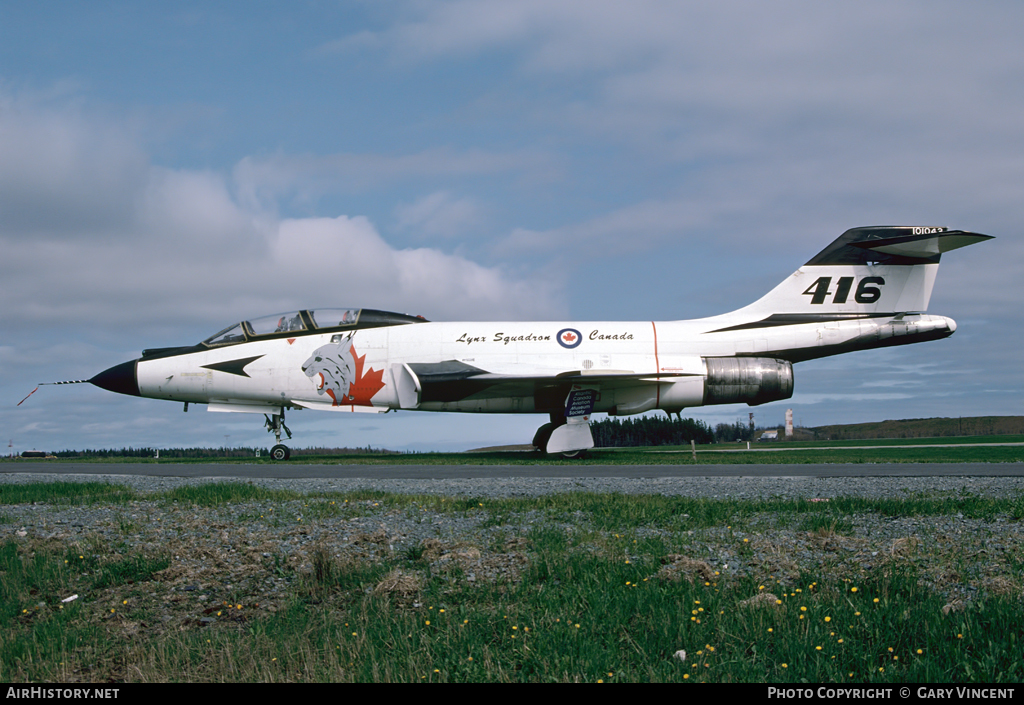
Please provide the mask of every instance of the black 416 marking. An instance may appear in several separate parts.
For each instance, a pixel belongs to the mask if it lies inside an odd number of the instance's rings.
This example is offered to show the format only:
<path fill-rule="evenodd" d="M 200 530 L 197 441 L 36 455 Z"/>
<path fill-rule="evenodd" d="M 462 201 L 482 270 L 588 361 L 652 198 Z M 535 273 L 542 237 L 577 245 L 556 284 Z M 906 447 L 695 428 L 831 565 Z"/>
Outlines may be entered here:
<path fill-rule="evenodd" d="M 811 304 L 824 304 L 827 297 L 833 295 L 832 304 L 845 304 L 853 287 L 854 277 L 839 277 L 834 294 L 829 290 L 833 277 L 820 277 L 802 293 L 811 297 Z M 884 285 L 885 281 L 883 277 L 863 277 L 859 282 L 854 295 L 854 302 L 862 304 L 868 304 L 876 302 L 881 297 L 881 291 L 878 287 Z"/>

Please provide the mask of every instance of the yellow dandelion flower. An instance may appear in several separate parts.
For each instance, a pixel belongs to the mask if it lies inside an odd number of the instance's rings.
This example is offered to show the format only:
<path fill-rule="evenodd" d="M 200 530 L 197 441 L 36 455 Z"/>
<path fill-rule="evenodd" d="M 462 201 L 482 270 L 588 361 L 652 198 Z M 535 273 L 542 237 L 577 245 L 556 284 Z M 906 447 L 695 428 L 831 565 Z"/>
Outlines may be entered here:
<path fill-rule="evenodd" d="M 831 621 L 831 617 L 830 616 L 826 616 L 824 619 L 824 620 L 826 623 Z"/>
<path fill-rule="evenodd" d="M 820 645 L 815 647 L 817 651 L 821 651 L 822 649 L 822 645 L 821 647 Z"/>
<path fill-rule="evenodd" d="M 919 648 L 919 649 L 916 650 L 916 652 L 918 655 L 922 655 L 923 654 L 923 650 Z"/>
<path fill-rule="evenodd" d="M 858 590 L 858 588 L 856 587 L 852 587 L 851 590 L 851 592 L 857 592 Z"/>
<path fill-rule="evenodd" d="M 781 666 L 783 668 L 788 668 L 788 664 L 786 663 L 782 663 Z"/>

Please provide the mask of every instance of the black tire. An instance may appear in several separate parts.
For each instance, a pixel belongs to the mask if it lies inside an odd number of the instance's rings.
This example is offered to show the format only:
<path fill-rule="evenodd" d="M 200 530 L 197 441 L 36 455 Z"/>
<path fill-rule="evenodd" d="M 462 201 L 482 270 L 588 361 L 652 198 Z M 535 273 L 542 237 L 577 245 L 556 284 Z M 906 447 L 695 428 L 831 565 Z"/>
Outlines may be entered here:
<path fill-rule="evenodd" d="M 278 444 L 273 447 L 270 452 L 271 458 L 275 461 L 287 461 L 290 457 L 290 449 L 286 446 L 282 444 Z"/>
<path fill-rule="evenodd" d="M 556 427 L 556 425 L 552 423 L 546 423 L 539 428 L 535 434 L 532 443 L 540 452 L 545 453 L 546 451 L 546 447 L 552 433 Z"/>
<path fill-rule="evenodd" d="M 561 456 L 566 459 L 581 459 L 585 457 L 585 450 L 576 450 L 574 451 L 569 451 L 561 453 Z"/>

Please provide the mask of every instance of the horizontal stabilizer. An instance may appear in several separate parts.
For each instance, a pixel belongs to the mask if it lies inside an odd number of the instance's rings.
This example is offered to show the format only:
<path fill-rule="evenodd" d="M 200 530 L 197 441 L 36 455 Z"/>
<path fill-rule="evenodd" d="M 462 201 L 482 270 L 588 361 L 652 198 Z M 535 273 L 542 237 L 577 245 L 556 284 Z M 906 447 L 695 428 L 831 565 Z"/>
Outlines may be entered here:
<path fill-rule="evenodd" d="M 805 266 L 852 265 L 863 265 L 869 263 L 903 265 L 938 263 L 941 253 L 993 238 L 982 234 L 939 227 L 899 226 L 875 226 L 850 229 L 810 260 Z"/>

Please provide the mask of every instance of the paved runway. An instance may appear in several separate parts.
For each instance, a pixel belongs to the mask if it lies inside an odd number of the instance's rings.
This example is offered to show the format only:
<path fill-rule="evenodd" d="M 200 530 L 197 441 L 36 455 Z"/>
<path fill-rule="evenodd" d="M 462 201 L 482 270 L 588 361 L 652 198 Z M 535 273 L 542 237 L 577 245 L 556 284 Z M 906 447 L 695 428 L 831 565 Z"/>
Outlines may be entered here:
<path fill-rule="evenodd" d="M 621 478 L 764 477 L 818 477 L 822 478 L 891 477 L 1024 477 L 1024 463 L 962 463 L 813 464 L 675 465 L 344 465 L 283 464 L 153 463 L 50 463 L 36 462 L 0 463 L 0 474 L 12 473 L 151 476 L 149 477 L 321 479 L 339 478 L 416 479 L 540 478 L 611 477 Z"/>

